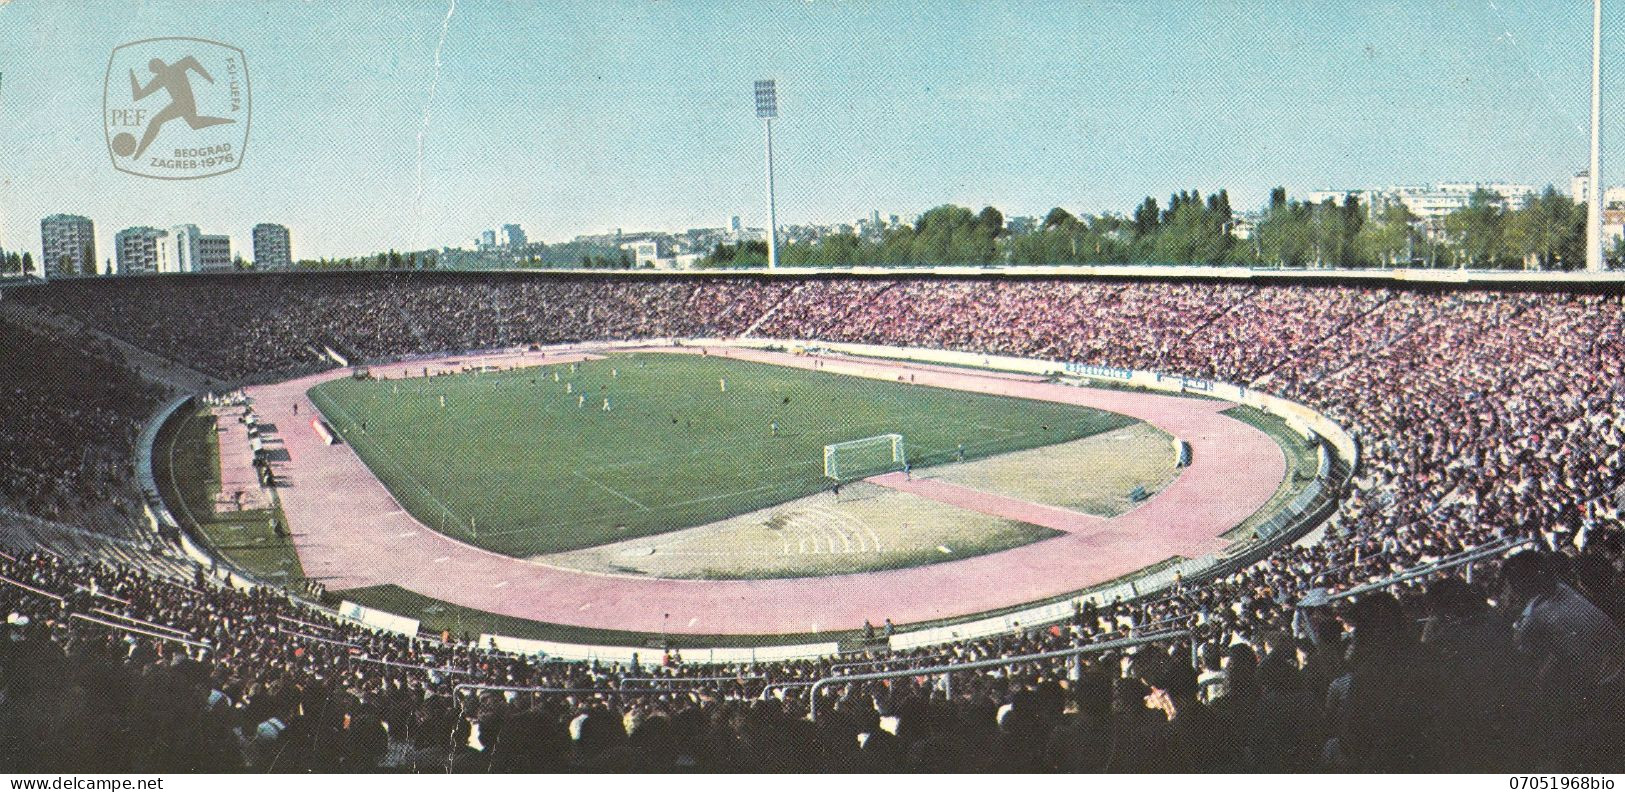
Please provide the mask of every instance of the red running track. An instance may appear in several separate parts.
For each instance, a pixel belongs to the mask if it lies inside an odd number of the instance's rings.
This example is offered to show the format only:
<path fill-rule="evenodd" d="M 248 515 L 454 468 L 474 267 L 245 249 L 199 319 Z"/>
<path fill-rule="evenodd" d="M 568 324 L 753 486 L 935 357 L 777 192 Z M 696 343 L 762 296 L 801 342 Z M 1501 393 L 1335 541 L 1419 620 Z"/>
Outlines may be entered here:
<path fill-rule="evenodd" d="M 1263 506 L 1285 476 L 1286 457 L 1269 435 L 1221 414 L 1231 403 L 1036 382 L 1025 376 L 838 358 L 810 358 L 766 351 L 727 349 L 715 353 L 774 364 L 892 380 L 906 375 L 919 384 L 1087 406 L 1138 418 L 1190 443 L 1194 462 L 1170 486 L 1134 510 L 1117 518 L 1080 520 L 1066 534 L 1003 552 L 920 567 L 837 576 L 745 581 L 689 581 L 585 573 L 491 553 L 439 534 L 413 519 L 346 445 L 327 446 L 291 413 L 295 402 L 306 420 L 312 408 L 304 393 L 319 382 L 347 375 L 342 369 L 249 390 L 258 414 L 279 425 L 290 458 L 277 466 L 287 485 L 280 495 L 306 574 L 335 590 L 392 583 L 433 598 L 486 611 L 549 623 L 653 633 L 765 635 L 853 629 L 889 618 L 900 625 L 972 614 L 1065 595 L 1136 571 L 1173 556 L 1194 557 L 1224 548 L 1221 535 Z M 593 346 L 574 350 L 493 358 L 451 357 L 460 363 L 563 363 L 592 356 Z M 375 377 L 450 370 L 441 364 L 421 362 L 371 367 Z M 692 347 L 661 351 L 696 352 Z"/>

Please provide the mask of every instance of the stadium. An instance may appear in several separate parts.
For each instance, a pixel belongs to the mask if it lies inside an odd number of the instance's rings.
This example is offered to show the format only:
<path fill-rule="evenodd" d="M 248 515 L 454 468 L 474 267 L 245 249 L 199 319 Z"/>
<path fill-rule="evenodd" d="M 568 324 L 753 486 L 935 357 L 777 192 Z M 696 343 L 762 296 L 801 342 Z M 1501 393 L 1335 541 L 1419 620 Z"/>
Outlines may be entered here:
<path fill-rule="evenodd" d="M 413 272 L 186 276 L 17 283 L 0 294 L 7 410 L 0 606 L 7 614 L 5 766 L 27 770 L 520 771 L 1366 771 L 1618 770 L 1621 659 L 1625 316 L 1616 278 L 1122 267 L 738 272 Z M 1188 715 L 1171 734 L 1151 724 L 1142 700 Z M 113 713 L 63 717 L 116 688 Z"/>
<path fill-rule="evenodd" d="M 194 783 L 331 785 L 441 786 L 438 774 L 661 774 L 658 783 L 758 790 L 757 774 L 842 774 L 862 789 L 886 774 L 1236 774 L 1231 786 L 1295 786 L 1297 773 L 1409 775 L 1417 788 L 1495 772 L 1514 789 L 1611 790 L 1625 763 L 1625 195 L 1604 165 L 1604 2 L 1447 4 L 609 2 L 603 3 L 0 3 L 0 243 L 0 773 L 14 789 L 162 789 Z"/>

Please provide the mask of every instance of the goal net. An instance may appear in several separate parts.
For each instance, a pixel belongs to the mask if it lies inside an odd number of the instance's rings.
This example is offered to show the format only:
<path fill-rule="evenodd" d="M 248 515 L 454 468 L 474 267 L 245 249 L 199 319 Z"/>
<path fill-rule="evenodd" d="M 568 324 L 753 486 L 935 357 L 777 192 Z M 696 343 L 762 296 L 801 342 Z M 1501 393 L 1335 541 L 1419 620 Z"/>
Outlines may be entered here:
<path fill-rule="evenodd" d="M 853 480 L 902 469 L 907 463 L 906 450 L 903 436 L 899 434 L 887 434 L 832 444 L 824 446 L 824 476 L 839 482 Z"/>

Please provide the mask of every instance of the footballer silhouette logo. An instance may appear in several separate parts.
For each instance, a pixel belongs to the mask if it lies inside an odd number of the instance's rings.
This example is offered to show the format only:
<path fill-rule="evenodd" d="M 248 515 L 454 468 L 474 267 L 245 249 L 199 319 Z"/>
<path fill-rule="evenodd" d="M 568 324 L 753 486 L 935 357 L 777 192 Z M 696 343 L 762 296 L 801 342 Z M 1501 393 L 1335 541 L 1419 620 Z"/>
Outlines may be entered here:
<path fill-rule="evenodd" d="M 115 47 L 110 57 L 104 90 L 104 128 L 114 168 L 129 174 L 164 179 L 195 179 L 233 171 L 240 166 L 248 139 L 250 115 L 249 79 L 242 50 L 229 45 L 198 38 L 152 38 Z"/>

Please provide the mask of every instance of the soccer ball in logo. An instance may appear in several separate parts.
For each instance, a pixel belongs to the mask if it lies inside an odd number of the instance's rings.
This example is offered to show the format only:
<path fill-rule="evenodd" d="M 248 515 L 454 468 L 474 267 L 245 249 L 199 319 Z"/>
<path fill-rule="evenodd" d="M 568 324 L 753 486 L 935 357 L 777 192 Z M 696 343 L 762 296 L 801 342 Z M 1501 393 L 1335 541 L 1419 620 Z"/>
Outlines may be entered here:
<path fill-rule="evenodd" d="M 229 172 L 240 167 L 249 132 L 250 94 L 246 64 L 242 50 L 222 43 L 192 38 L 157 38 L 128 43 L 115 48 L 110 57 L 104 90 L 104 128 L 114 168 L 131 174 L 164 179 L 193 179 Z"/>

